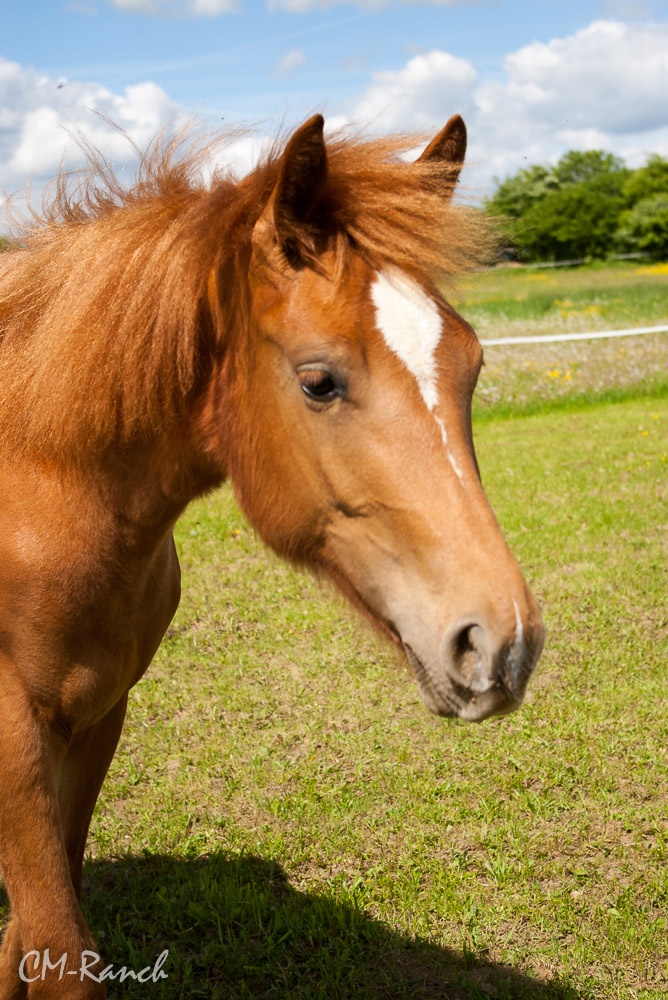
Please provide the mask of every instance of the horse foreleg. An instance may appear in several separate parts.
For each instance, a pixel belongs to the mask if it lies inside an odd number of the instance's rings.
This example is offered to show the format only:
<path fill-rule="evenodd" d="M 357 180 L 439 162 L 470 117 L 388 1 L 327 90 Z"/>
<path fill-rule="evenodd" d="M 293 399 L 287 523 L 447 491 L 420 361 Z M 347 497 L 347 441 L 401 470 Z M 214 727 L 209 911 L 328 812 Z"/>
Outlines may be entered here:
<path fill-rule="evenodd" d="M 118 743 L 124 722 L 127 704 L 126 693 L 101 721 L 76 736 L 70 746 L 62 767 L 59 786 L 59 802 L 65 845 L 69 861 L 72 884 L 79 899 L 81 894 L 81 881 L 83 860 L 88 830 L 95 804 Z"/>
<path fill-rule="evenodd" d="M 2 948 L 0 952 L 0 1000 L 23 1000 L 27 995 L 27 983 L 23 981 L 18 973 L 23 955 L 21 935 L 18 919 L 12 916 L 5 930 L 2 942 Z"/>
<path fill-rule="evenodd" d="M 53 727 L 8 669 L 5 675 L 0 703 L 0 859 L 12 910 L 11 920 L 0 955 L 0 1000 L 17 1000 L 20 996 L 36 1000 L 101 1000 L 107 995 L 103 985 L 69 970 L 79 970 L 83 951 L 94 951 L 94 943 L 87 929 L 70 875 L 70 865 L 64 841 L 58 799 L 58 780 L 67 751 L 66 740 Z"/>

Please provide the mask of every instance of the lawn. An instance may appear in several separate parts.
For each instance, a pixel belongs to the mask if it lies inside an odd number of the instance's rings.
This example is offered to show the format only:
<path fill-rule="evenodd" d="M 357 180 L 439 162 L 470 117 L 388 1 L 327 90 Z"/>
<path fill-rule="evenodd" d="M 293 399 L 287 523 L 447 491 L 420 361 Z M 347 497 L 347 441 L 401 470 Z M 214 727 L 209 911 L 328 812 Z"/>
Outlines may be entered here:
<path fill-rule="evenodd" d="M 150 673 L 132 692 L 128 723 L 94 819 L 86 875 L 86 909 L 108 962 L 140 968 L 168 948 L 167 980 L 149 988 L 161 998 L 375 998 L 590 1000 L 601 998 L 656 1000 L 668 989 L 668 714 L 666 710 L 665 514 L 668 407 L 661 399 L 644 400 L 483 422 L 476 433 L 483 478 L 499 519 L 543 606 L 548 632 L 546 649 L 526 703 L 517 714 L 478 726 L 431 718 L 422 706 L 408 669 L 330 594 L 262 551 L 226 489 L 191 508 L 177 530 L 185 581 L 183 605 Z M 116 986 L 117 996 L 145 996 L 132 988 Z"/>

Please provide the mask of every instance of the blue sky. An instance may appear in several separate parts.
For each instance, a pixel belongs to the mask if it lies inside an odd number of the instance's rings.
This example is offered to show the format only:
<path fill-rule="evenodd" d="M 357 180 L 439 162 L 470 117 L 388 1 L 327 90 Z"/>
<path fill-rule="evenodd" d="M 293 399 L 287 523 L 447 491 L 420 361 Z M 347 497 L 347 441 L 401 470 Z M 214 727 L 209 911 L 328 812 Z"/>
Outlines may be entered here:
<path fill-rule="evenodd" d="M 471 159 L 467 182 L 484 191 L 493 188 L 493 176 L 503 176 L 530 162 L 552 162 L 568 148 L 607 147 L 637 166 L 650 151 L 668 152 L 668 3 L 663 0 L 533 0 L 444 0 L 431 2 L 306 0 L 34 0 L 5 3 L 0 28 L 0 189 L 18 189 L 31 174 L 38 183 L 56 170 L 68 141 L 64 127 L 76 123 L 119 162 L 128 156 L 127 148 L 89 109 L 103 111 L 140 143 L 146 142 L 164 120 L 195 112 L 209 125 L 254 124 L 257 138 L 240 141 L 230 154 L 241 169 L 249 164 L 263 136 L 272 134 L 283 122 L 296 123 L 314 110 L 322 110 L 334 125 L 356 123 L 377 130 L 436 130 L 455 111 L 463 113 L 469 124 Z"/>

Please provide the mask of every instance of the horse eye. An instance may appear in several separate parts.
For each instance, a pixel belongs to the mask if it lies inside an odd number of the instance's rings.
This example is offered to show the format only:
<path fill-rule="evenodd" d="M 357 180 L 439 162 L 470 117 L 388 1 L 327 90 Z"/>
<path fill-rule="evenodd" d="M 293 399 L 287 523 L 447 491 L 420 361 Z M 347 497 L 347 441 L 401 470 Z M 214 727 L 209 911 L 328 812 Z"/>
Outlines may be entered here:
<path fill-rule="evenodd" d="M 327 371 L 317 370 L 305 371 L 300 373 L 301 386 L 304 393 L 309 399 L 319 402 L 330 402 L 341 395 L 341 391 L 331 375 Z"/>

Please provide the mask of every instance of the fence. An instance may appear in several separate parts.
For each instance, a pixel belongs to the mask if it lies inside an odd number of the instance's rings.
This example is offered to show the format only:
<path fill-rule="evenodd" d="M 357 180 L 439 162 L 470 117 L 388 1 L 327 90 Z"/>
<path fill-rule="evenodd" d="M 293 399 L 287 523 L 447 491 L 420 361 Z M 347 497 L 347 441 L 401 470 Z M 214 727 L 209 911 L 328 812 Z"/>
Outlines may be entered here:
<path fill-rule="evenodd" d="M 582 333 L 568 333 L 552 335 L 543 335 L 520 337 L 512 337 L 492 339 L 481 339 L 480 343 L 484 346 L 500 346 L 526 344 L 567 342 L 571 341 L 590 340 L 621 337 L 637 336 L 656 333 L 668 332 L 668 324 L 655 326 L 616 330 L 586 332 Z"/>

